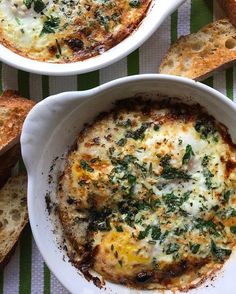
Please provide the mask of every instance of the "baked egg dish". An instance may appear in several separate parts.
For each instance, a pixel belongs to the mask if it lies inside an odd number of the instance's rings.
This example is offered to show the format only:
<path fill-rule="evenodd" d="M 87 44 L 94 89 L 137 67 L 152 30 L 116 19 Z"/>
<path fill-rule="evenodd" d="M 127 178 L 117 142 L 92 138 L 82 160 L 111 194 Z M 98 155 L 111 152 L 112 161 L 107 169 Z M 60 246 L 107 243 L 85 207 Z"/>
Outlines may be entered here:
<path fill-rule="evenodd" d="M 151 0 L 122 0 L 118 1 L 112 0 L 0 0 L 0 42 L 6 47 L 20 55 L 32 59 L 45 62 L 60 63 L 65 63 L 79 61 L 101 54 L 112 47 L 119 43 L 136 29 L 146 14 L 150 4 Z"/>
<path fill-rule="evenodd" d="M 111 111 L 98 116 L 94 122 L 84 128 L 73 147 L 68 153 L 64 167 L 59 179 L 57 197 L 57 211 L 63 230 L 63 236 L 67 242 L 65 248 L 71 261 L 84 275 L 88 279 L 92 279 L 97 286 L 102 287 L 102 279 L 140 289 L 185 290 L 196 287 L 219 270 L 232 253 L 236 242 L 236 149 L 225 127 L 211 116 L 199 105 L 188 105 L 166 98 L 159 102 L 151 101 L 136 97 L 118 101 Z M 101 278 L 96 277 L 97 272 Z"/>

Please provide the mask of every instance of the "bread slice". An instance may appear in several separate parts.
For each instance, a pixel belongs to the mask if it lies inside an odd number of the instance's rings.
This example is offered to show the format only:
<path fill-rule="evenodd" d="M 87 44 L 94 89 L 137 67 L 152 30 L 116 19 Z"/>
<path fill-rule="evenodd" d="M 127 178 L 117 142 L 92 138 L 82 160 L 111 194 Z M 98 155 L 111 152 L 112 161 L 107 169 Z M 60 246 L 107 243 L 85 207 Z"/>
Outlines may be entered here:
<path fill-rule="evenodd" d="M 20 157 L 20 145 L 19 143 L 17 144 L 0 156 L 0 189 L 9 177 L 10 177 L 11 173 L 11 169 L 15 166 L 18 161 Z"/>
<path fill-rule="evenodd" d="M 19 141 L 21 131 L 23 123 L 28 113 L 36 102 L 20 97 L 15 91 L 7 90 L 2 95 L 0 98 L 0 155 L 1 155 L 13 146 Z"/>
<path fill-rule="evenodd" d="M 201 80 L 211 75 L 215 71 L 226 68 L 236 61 L 236 28 L 231 23 L 227 17 L 207 25 L 196 33 L 185 36 L 179 38 L 175 44 L 171 46 L 167 54 L 161 63 L 159 71 L 163 74 L 168 74 L 186 77 L 197 80 Z"/>
<path fill-rule="evenodd" d="M 24 175 L 14 177 L 10 178 L 4 186 L 0 191 L 0 269 L 4 266 L 9 259 L 10 255 L 15 247 L 21 233 L 23 229 L 28 221 L 27 204 L 26 200 L 27 190 L 27 177 Z"/>
<path fill-rule="evenodd" d="M 231 22 L 235 27 L 236 25 L 236 0 L 218 0 L 221 5 L 225 11 Z"/>

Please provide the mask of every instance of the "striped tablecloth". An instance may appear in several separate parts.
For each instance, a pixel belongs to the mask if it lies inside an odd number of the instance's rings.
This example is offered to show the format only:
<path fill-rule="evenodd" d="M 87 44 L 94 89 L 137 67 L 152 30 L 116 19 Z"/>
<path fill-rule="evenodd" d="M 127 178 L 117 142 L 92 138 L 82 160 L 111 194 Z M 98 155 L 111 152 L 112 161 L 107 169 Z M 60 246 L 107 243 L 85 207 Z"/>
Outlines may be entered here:
<path fill-rule="evenodd" d="M 1 64 L 0 71 L 1 82 L 0 84 L 1 90 L 8 89 L 16 89 L 24 96 L 38 101 L 52 94 L 70 90 L 84 90 L 123 76 L 141 73 L 157 73 L 160 62 L 171 43 L 175 41 L 180 35 L 184 35 L 198 30 L 204 25 L 221 16 L 215 0 L 188 0 L 179 9 L 169 17 L 152 37 L 140 48 L 122 60 L 115 64 L 101 70 L 77 76 L 59 77 L 54 77 L 42 76 L 19 71 L 4 64 Z M 0 294 L 16 294 L 14 293 L 28 294 L 32 293 L 37 294 L 43 293 L 48 294 L 63 294 L 68 292 L 57 280 L 44 263 L 42 258 L 31 235 L 30 227 L 28 226 L 24 231 L 16 251 L 10 262 L 0 274 Z M 225 94 L 231 99 L 236 96 L 236 66 L 215 75 L 204 82 Z M 161 1 L 169 1 L 167 0 L 158 0 Z"/>

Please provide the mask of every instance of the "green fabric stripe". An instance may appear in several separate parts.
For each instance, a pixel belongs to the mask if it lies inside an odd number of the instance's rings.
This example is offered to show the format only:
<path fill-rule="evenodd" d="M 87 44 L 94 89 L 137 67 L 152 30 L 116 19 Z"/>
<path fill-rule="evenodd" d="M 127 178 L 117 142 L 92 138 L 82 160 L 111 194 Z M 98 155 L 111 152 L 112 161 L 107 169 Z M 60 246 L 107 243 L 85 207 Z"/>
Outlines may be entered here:
<path fill-rule="evenodd" d="M 49 84 L 49 77 L 47 76 L 42 76 L 42 93 L 43 99 L 49 96 L 50 95 Z"/>
<path fill-rule="evenodd" d="M 208 78 L 203 81 L 202 82 L 206 85 L 211 86 L 209 87 L 213 87 L 213 77 L 210 77 Z"/>
<path fill-rule="evenodd" d="M 178 37 L 178 30 L 177 32 L 178 24 L 178 11 L 175 11 L 171 16 L 171 44 L 175 43 Z"/>
<path fill-rule="evenodd" d="M 49 270 L 46 264 L 44 264 L 44 294 L 50 294 L 51 285 L 50 282 L 50 277 L 51 275 Z"/>
<path fill-rule="evenodd" d="M 19 288 L 19 294 L 30 294 L 31 292 L 31 266 L 32 246 L 32 236 L 31 231 L 29 223 L 24 230 L 20 239 L 20 267 Z"/>
<path fill-rule="evenodd" d="M 2 77 L 2 62 L 0 62 L 0 94 L 1 94 L 3 90 Z"/>
<path fill-rule="evenodd" d="M 89 73 L 78 75 L 77 78 L 77 89 L 80 90 L 87 90 L 95 87 L 99 85 L 99 71 L 94 71 Z"/>
<path fill-rule="evenodd" d="M 213 0 L 206 0 L 208 1 L 202 0 L 192 0 L 191 9 L 191 14 L 190 29 L 191 33 L 195 32 L 199 30 L 205 25 L 213 21 Z"/>
<path fill-rule="evenodd" d="M 233 96 L 233 75 L 234 77 L 233 71 L 233 67 L 226 70 L 226 92 L 228 97 L 229 97 L 232 101 L 234 97 Z"/>
<path fill-rule="evenodd" d="M 139 51 L 138 49 L 136 50 L 130 54 L 128 55 L 127 60 L 127 69 L 128 75 L 134 75 L 139 74 Z"/>
<path fill-rule="evenodd" d="M 212 22 L 213 20 L 213 0 L 209 0 L 205 1 L 206 0 L 192 0 L 191 6 L 190 31 L 191 33 L 196 32 L 202 28 L 205 25 Z M 213 77 L 211 77 L 202 82 L 209 86 L 213 87 Z"/>
<path fill-rule="evenodd" d="M 19 173 L 22 174 L 20 173 L 26 174 L 27 173 L 26 168 L 23 161 L 22 156 L 19 161 Z"/>
<path fill-rule="evenodd" d="M 18 73 L 18 90 L 22 96 L 27 97 L 25 98 L 30 98 L 30 94 L 29 77 L 29 73 L 19 70 Z"/>
<path fill-rule="evenodd" d="M 3 294 L 3 280 L 4 276 L 3 271 L 2 269 L 0 272 L 0 294 Z"/>

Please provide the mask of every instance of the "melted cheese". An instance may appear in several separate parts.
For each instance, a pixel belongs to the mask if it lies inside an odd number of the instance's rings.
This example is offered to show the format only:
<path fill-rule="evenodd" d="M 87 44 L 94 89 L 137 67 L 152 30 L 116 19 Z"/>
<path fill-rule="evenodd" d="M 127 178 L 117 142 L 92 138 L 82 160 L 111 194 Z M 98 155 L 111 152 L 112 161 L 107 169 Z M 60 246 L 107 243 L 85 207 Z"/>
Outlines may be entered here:
<path fill-rule="evenodd" d="M 235 163 L 235 146 L 226 140 L 225 131 L 196 105 L 190 109 L 183 105 L 172 105 L 163 109 L 157 104 L 151 105 L 147 114 L 143 113 L 142 109 L 143 101 L 132 109 L 119 108 L 92 124 L 78 140 L 77 148 L 68 155 L 68 162 L 61 181 L 62 189 L 59 194 L 59 207 L 61 211 L 66 210 L 68 214 L 73 211 L 85 210 L 91 218 L 88 233 L 92 247 L 97 252 L 94 256 L 94 269 L 108 279 L 136 287 L 147 288 L 182 288 L 190 286 L 198 277 L 203 278 L 212 271 L 228 257 L 236 242 L 236 199 L 234 173 Z M 73 199 L 75 206 L 67 204 L 68 197 Z M 69 225 L 62 216 L 62 225 Z M 180 267 L 185 261 L 184 270 Z M 146 284 L 140 284 L 145 278 Z M 177 108 L 180 114 L 174 113 Z M 168 276 L 171 270 L 173 277 Z"/>
<path fill-rule="evenodd" d="M 1 43 L 21 55 L 41 61 L 59 63 L 72 62 L 85 59 L 102 53 L 117 44 L 130 34 L 138 25 L 145 15 L 150 3 L 150 0 L 123 0 L 118 2 L 113 0 L 76 0 L 68 1 L 60 0 L 56 1 L 50 0 L 0 0 L 0 39 Z"/>

